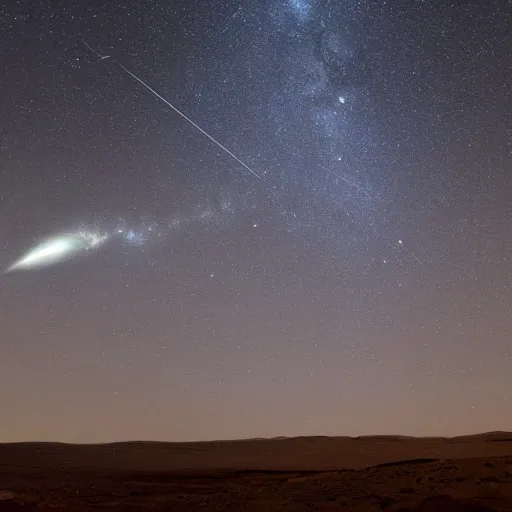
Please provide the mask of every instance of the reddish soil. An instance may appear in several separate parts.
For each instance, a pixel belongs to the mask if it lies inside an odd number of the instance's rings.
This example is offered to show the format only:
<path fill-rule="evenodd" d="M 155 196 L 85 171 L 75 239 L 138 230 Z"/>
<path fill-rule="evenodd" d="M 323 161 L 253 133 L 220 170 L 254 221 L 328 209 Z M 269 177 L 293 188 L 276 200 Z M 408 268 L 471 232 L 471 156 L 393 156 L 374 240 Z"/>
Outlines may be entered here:
<path fill-rule="evenodd" d="M 322 437 L 194 443 L 166 443 L 140 442 L 97 445 L 71 445 L 55 443 L 25 443 L 0 445 L 0 512 L 17 511 L 153 510 L 157 511 L 334 511 L 459 511 L 512 511 L 512 433 L 493 433 L 455 438 L 409 438 L 394 436 L 377 436 L 358 438 L 334 438 Z"/>

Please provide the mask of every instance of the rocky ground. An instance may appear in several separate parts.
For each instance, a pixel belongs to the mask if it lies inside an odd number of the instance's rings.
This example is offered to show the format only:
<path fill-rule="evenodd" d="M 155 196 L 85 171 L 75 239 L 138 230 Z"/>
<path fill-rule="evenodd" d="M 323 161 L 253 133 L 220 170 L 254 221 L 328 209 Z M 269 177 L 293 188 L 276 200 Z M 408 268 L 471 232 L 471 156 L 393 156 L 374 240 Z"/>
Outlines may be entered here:
<path fill-rule="evenodd" d="M 310 439 L 270 441 L 245 441 L 235 446 L 228 443 L 224 446 L 226 457 L 232 466 L 236 466 L 235 452 L 254 452 L 259 465 L 264 463 L 258 456 L 258 443 L 284 443 L 285 448 L 269 450 L 267 468 L 214 468 L 208 449 L 219 450 L 218 444 L 212 448 L 210 443 L 188 444 L 192 469 L 176 468 L 177 462 L 168 461 L 169 468 L 161 469 L 162 463 L 149 458 L 144 465 L 139 458 L 135 461 L 142 469 L 120 467 L 129 465 L 129 456 L 117 460 L 117 467 L 92 466 L 89 459 L 78 454 L 81 449 L 94 451 L 94 447 L 75 447 L 68 445 L 0 445 L 0 512 L 17 511 L 153 510 L 158 511 L 335 511 L 447 511 L 512 511 L 512 443 L 503 441 L 500 455 L 454 458 L 423 457 L 399 461 L 392 451 L 393 442 L 397 453 L 409 452 L 402 444 L 419 445 L 420 441 L 400 438 L 365 438 L 360 449 L 362 459 L 367 460 L 372 451 L 380 463 L 364 467 L 355 460 L 340 460 L 339 469 L 313 468 L 311 463 L 303 469 L 284 469 L 285 460 L 272 457 L 272 450 L 282 458 L 289 449 L 291 467 L 300 461 L 300 445 L 315 443 Z M 450 440 L 438 440 L 437 452 L 450 452 Z M 348 438 L 340 438 L 338 448 L 358 441 Z M 75 465 L 69 462 L 74 450 L 76 454 Z M 381 462 L 387 449 L 389 462 Z M 133 445 L 123 445 L 128 454 Z M 33 454 L 30 462 L 26 459 L 31 449 Z M 199 461 L 211 462 L 199 468 Z M 465 443 L 472 443 L 474 439 L 465 438 Z M 347 450 L 353 458 L 357 453 Z M 178 451 L 184 448 L 180 446 L 174 446 Z M 100 450 L 109 445 L 97 446 Z M 491 452 L 498 444 L 492 444 Z"/>

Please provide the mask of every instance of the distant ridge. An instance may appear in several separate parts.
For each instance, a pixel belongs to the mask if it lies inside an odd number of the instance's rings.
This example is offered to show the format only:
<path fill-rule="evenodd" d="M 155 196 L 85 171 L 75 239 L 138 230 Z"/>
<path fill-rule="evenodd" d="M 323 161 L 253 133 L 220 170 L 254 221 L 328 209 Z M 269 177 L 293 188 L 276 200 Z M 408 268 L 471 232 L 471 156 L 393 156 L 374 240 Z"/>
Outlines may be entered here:
<path fill-rule="evenodd" d="M 418 464 L 435 459 L 467 459 L 471 458 L 512 456 L 512 433 L 499 431 L 451 438 L 419 437 L 383 435 L 350 437 L 306 436 L 263 439 L 228 440 L 192 442 L 124 441 L 112 443 L 76 444 L 57 442 L 25 442 L 0 444 L 0 471 L 15 465 L 21 468 L 45 468 L 57 470 L 86 470 L 175 472 L 180 471 L 279 471 L 340 470 L 364 468 L 381 464 Z"/>
<path fill-rule="evenodd" d="M 494 431 L 478 434 L 458 436 L 451 439 L 465 440 L 480 439 L 484 439 L 490 441 L 512 441 L 512 432 L 502 431 Z"/>
<path fill-rule="evenodd" d="M 300 436 L 279 436 L 267 438 L 263 437 L 232 439 L 202 440 L 200 441 L 171 441 L 149 440 L 132 440 L 97 442 L 92 443 L 80 442 L 79 443 L 56 441 L 21 441 L 4 443 L 0 442 L 0 446 L 7 445 L 43 445 L 82 446 L 156 445 L 179 444 L 185 445 L 190 444 L 234 443 L 276 441 L 341 440 L 391 441 L 418 440 L 455 440 L 459 441 L 472 440 L 486 440 L 494 442 L 505 442 L 512 441 L 512 431 L 490 431 L 490 432 L 453 436 L 410 436 L 404 435 L 382 434 L 355 436 L 327 436 L 322 435 Z"/>

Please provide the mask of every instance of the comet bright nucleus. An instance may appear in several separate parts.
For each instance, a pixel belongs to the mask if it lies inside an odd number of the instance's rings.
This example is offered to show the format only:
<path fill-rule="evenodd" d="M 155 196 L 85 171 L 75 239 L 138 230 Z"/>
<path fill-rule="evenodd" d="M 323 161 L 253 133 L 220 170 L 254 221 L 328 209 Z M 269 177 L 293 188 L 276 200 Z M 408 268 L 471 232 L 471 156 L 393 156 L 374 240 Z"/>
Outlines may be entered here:
<path fill-rule="evenodd" d="M 19 270 L 32 270 L 53 265 L 60 262 L 71 258 L 79 253 L 95 248 L 103 243 L 107 240 L 108 236 L 85 231 L 81 231 L 77 233 L 73 233 L 52 237 L 42 242 L 30 250 L 7 269 L 8 272 Z"/>

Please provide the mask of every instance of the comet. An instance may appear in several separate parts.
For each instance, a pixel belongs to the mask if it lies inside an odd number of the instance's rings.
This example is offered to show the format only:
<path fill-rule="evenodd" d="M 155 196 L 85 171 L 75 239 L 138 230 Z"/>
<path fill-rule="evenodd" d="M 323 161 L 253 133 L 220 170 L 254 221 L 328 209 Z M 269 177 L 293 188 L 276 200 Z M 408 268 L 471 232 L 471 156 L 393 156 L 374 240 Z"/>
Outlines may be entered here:
<path fill-rule="evenodd" d="M 46 239 L 31 249 L 24 255 L 7 269 L 6 272 L 35 270 L 41 268 L 52 266 L 63 261 L 68 260 L 77 255 L 96 248 L 106 242 L 109 237 L 108 235 L 102 235 L 88 231 L 79 231 L 73 233 L 58 235 Z"/>

